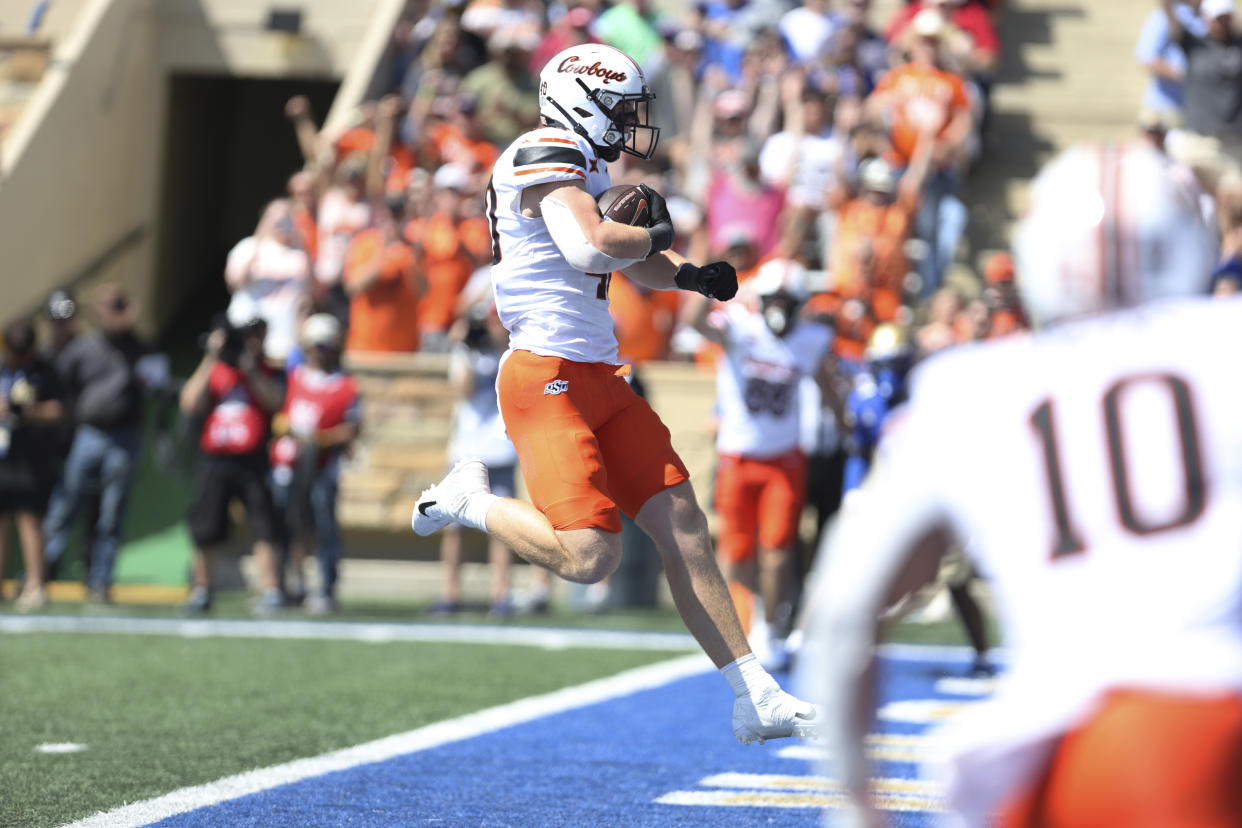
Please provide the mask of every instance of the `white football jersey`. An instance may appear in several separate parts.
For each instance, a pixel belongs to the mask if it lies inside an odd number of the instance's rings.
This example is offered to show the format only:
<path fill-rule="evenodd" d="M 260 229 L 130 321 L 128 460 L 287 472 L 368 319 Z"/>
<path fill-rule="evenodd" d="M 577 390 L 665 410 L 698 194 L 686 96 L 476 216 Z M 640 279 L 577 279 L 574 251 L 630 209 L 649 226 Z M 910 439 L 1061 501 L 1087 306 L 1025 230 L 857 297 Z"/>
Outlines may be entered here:
<path fill-rule="evenodd" d="M 708 321 L 724 334 L 725 348 L 717 368 L 717 401 L 720 419 L 717 444 L 718 452 L 755 458 L 770 458 L 784 454 L 799 446 L 801 405 L 799 396 L 801 379 L 814 374 L 831 346 L 832 332 L 818 323 L 800 322 L 783 339 L 772 333 L 760 314 L 741 304 L 725 306 L 712 312 Z"/>
<path fill-rule="evenodd" d="M 1060 665 L 1049 683 L 1094 679 L 1101 686 L 1129 684 L 1191 689 L 1242 688 L 1242 387 L 1232 370 L 1236 332 L 1242 328 L 1242 302 L 1195 299 L 1162 302 L 1097 318 L 1062 324 L 1038 334 L 953 350 L 929 361 L 916 373 L 911 400 L 882 447 L 883 460 L 907 489 L 893 517 L 939 514 L 953 526 L 984 574 L 991 578 L 1014 658 Z"/>
<path fill-rule="evenodd" d="M 985 824 L 996 803 L 1039 770 L 1061 735 L 1087 716 L 1108 688 L 1121 687 L 1192 693 L 1242 691 L 1242 417 L 1242 386 L 1232 372 L 1237 332 L 1242 329 L 1242 301 L 1194 298 L 1162 301 L 1115 313 L 1066 322 L 1034 334 L 945 351 L 915 370 L 909 404 L 895 414 L 881 444 L 876 476 L 843 511 L 867 514 L 871 531 L 850 537 L 848 546 L 871 543 L 880 551 L 911 542 L 930 526 L 947 523 L 994 590 L 1010 667 L 994 698 L 952 719 L 941 741 L 948 801 L 965 824 Z M 849 560 L 833 566 L 834 546 L 819 591 L 848 574 Z"/>
<path fill-rule="evenodd" d="M 608 288 L 610 274 L 587 274 L 570 266 L 555 243 L 541 217 L 524 217 L 521 212 L 521 194 L 525 187 L 555 181 L 583 181 L 590 195 L 597 197 L 612 185 L 607 168 L 586 139 L 569 130 L 547 126 L 524 134 L 505 150 L 495 164 L 487 195 L 487 212 L 493 239 L 492 281 L 500 319 L 510 334 L 510 348 L 582 362 L 617 362 L 617 343 L 609 311 Z"/>

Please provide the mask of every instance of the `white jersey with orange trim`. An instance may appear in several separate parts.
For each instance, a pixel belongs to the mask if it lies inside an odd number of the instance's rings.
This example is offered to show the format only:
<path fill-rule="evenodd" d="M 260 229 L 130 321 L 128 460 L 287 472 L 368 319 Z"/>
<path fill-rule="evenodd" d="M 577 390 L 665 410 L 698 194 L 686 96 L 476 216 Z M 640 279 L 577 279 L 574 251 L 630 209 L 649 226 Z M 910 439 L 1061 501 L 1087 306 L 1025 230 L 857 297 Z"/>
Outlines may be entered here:
<path fill-rule="evenodd" d="M 724 335 L 725 347 L 717 368 L 717 402 L 720 418 L 716 450 L 722 453 L 760 459 L 780 456 L 799 446 L 801 413 L 800 386 L 803 378 L 814 374 L 830 348 L 833 333 L 826 326 L 810 322 L 800 322 L 783 338 L 772 333 L 760 314 L 741 304 L 729 304 L 715 310 L 708 317 L 709 323 Z"/>
<path fill-rule="evenodd" d="M 487 211 L 493 242 L 492 282 L 500 319 L 510 334 L 510 348 L 582 362 L 617 362 L 617 343 L 609 310 L 608 291 L 609 274 L 587 274 L 572 267 L 563 256 L 542 219 L 522 216 L 520 201 L 524 187 L 556 181 L 582 181 L 591 195 L 597 197 L 612 185 L 606 166 L 596 155 L 589 142 L 572 131 L 552 126 L 525 133 L 504 151 L 495 164 L 487 195 Z"/>
<path fill-rule="evenodd" d="M 995 699 L 952 724 L 946 753 L 954 758 L 949 797 L 961 812 L 986 811 L 1001 784 L 1030 772 L 1055 738 L 1085 716 L 1108 688 L 1123 687 L 1187 693 L 1242 692 L 1242 387 L 1232 369 L 1242 317 L 1242 300 L 1174 299 L 1112 314 L 1059 324 L 1043 332 L 947 351 L 916 369 L 910 401 L 885 435 L 875 478 L 842 513 L 857 526 L 841 552 L 864 551 L 881 568 L 888 550 L 908 545 L 933 525 L 948 525 L 993 587 L 1012 668 Z"/>

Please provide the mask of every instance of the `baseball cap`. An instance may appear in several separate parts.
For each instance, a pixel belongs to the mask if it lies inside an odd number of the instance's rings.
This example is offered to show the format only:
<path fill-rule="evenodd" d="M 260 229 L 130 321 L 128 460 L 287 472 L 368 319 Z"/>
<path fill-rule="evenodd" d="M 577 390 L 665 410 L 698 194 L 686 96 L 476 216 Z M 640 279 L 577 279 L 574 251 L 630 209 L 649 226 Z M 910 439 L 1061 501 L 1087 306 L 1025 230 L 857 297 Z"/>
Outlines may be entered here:
<path fill-rule="evenodd" d="M 1181 115 L 1177 111 L 1168 109 L 1157 109 L 1143 108 L 1139 113 L 1137 120 L 1138 127 L 1143 131 L 1168 130 L 1178 128 L 1182 125 Z"/>
<path fill-rule="evenodd" d="M 342 335 L 340 322 L 333 315 L 325 313 L 318 313 L 310 316 L 303 323 L 301 334 L 302 343 L 308 347 L 322 346 L 339 349 Z"/>
<path fill-rule="evenodd" d="M 927 7 L 918 12 L 914 17 L 910 26 L 916 35 L 924 37 L 941 37 L 945 31 L 947 22 L 943 14 L 936 8 Z"/>
<path fill-rule="evenodd" d="M 896 189 L 896 176 L 891 166 L 884 160 L 880 158 L 871 158 L 862 162 L 859 167 L 859 180 L 863 189 L 892 194 Z"/>
<path fill-rule="evenodd" d="M 54 320 L 65 320 L 75 317 L 77 310 L 76 302 L 71 292 L 66 289 L 57 289 L 49 296 L 46 306 L 47 315 Z"/>
<path fill-rule="evenodd" d="M 1205 19 L 1210 20 L 1221 16 L 1235 14 L 1235 5 L 1233 0 L 1203 0 L 1200 9 L 1200 15 Z"/>
<path fill-rule="evenodd" d="M 756 295 L 762 297 L 770 296 L 780 291 L 784 291 L 799 300 L 805 299 L 808 293 L 806 282 L 806 269 L 801 263 L 790 259 L 777 258 L 769 260 L 760 266 L 751 282 L 752 288 Z"/>
<path fill-rule="evenodd" d="M 437 189 L 452 189 L 462 191 L 470 190 L 470 170 L 460 163 L 448 163 L 441 166 L 435 173 L 432 180 L 433 187 Z"/>

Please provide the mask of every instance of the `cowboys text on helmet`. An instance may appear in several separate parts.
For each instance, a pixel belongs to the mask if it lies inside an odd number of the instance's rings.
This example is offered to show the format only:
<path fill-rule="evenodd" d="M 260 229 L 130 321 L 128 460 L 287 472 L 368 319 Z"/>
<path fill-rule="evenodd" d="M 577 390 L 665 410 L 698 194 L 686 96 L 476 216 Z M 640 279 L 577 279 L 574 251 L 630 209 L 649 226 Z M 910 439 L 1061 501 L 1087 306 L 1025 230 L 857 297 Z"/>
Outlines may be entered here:
<path fill-rule="evenodd" d="M 604 83 L 612 81 L 625 81 L 628 77 L 626 72 L 609 70 L 597 61 L 588 66 L 583 64 L 581 58 L 576 55 L 570 55 L 557 66 L 557 72 L 566 72 L 597 77 Z"/>

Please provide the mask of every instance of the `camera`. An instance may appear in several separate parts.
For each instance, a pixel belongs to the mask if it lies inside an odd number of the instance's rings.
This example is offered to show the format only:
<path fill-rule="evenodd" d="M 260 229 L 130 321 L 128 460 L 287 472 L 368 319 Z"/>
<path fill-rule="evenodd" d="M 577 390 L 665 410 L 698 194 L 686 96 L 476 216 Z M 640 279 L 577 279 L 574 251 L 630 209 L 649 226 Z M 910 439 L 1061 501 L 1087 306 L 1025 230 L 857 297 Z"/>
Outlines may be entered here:
<path fill-rule="evenodd" d="M 234 367 L 238 366 L 241 355 L 245 347 L 245 341 L 247 334 L 261 326 L 261 322 L 253 323 L 244 327 L 233 326 L 224 315 L 219 315 L 213 320 L 208 332 L 201 336 L 199 344 L 201 349 L 207 350 L 209 337 L 217 330 L 223 330 L 225 334 L 224 341 L 217 354 L 217 358 L 223 363 Z"/>

